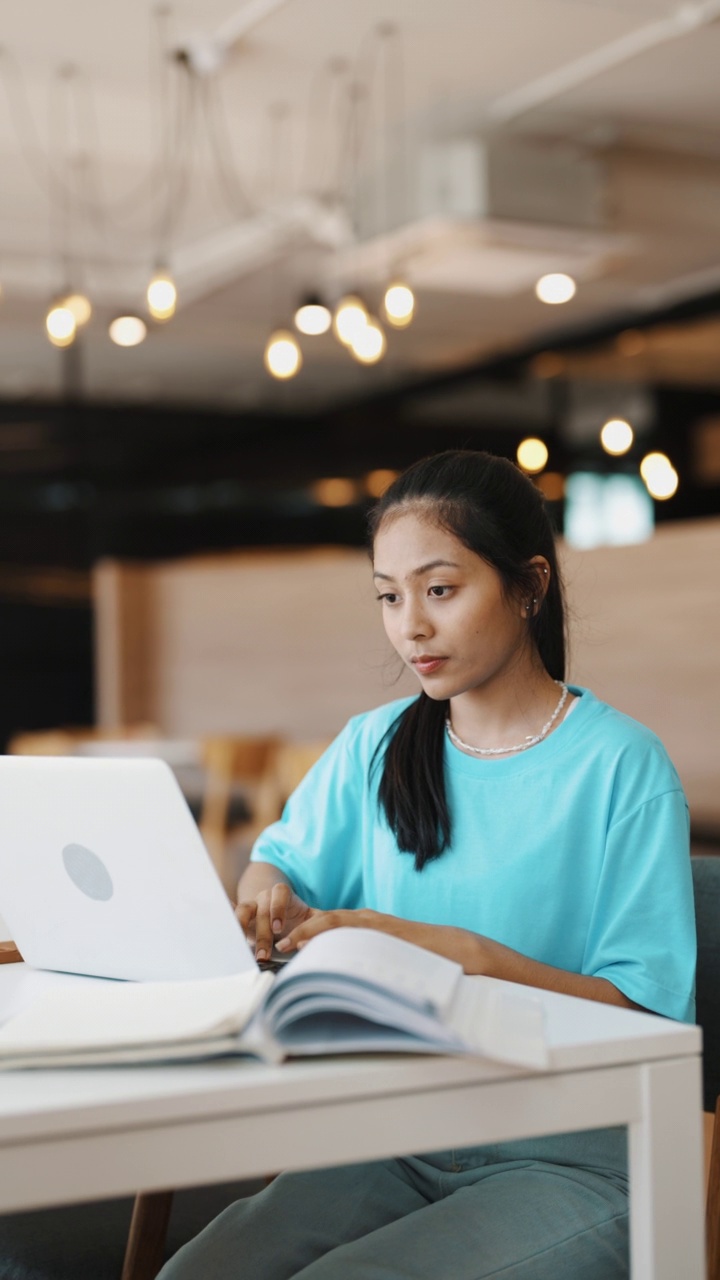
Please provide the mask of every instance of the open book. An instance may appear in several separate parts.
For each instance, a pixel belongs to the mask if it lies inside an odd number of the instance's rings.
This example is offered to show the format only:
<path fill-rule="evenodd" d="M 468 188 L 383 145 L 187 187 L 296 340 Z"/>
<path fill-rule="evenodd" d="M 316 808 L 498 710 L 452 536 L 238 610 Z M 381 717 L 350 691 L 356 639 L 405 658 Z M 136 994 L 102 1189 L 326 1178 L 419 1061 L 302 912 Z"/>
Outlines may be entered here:
<path fill-rule="evenodd" d="M 134 983 L 100 979 L 54 987 L 0 1026 L 0 1069 L 182 1060 L 230 1055 L 249 1055 L 273 1062 L 295 1056 L 366 1052 L 404 1052 L 474 1054 L 533 1068 L 543 1068 L 549 1063 L 540 1002 L 524 992 L 515 993 L 490 979 L 466 977 L 458 964 L 407 942 L 372 930 L 344 928 L 317 935 L 275 976 L 255 969 L 226 977 L 186 981 Z"/>

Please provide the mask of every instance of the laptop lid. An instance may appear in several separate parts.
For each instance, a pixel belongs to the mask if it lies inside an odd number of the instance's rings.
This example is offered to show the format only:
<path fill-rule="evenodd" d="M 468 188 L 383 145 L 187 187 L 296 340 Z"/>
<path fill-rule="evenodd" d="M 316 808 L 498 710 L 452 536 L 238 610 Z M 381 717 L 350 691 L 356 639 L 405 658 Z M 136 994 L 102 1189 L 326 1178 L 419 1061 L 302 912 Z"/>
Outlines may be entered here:
<path fill-rule="evenodd" d="M 120 979 L 171 980 L 220 976 L 254 968 L 256 963 L 172 771 L 163 760 L 3 756 L 0 760 L 0 910 L 26 962 L 38 968 Z"/>

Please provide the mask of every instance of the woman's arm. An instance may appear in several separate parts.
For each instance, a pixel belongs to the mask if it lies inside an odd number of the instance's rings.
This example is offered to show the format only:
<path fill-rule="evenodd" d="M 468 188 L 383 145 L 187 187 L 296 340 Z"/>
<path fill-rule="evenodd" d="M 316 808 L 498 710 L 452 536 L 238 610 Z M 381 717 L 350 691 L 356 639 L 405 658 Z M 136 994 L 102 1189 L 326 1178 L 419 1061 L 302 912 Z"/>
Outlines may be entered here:
<path fill-rule="evenodd" d="M 459 963 L 467 974 L 479 974 L 628 1008 L 639 1008 L 609 981 L 564 970 L 533 960 L 491 939 L 460 928 L 425 924 L 362 909 L 357 911 L 343 910 L 312 913 L 277 943 L 279 951 L 287 951 L 301 947 L 313 936 L 328 929 L 348 926 L 370 928 L 389 933 L 442 955 Z"/>
<path fill-rule="evenodd" d="M 288 877 L 277 867 L 273 864 L 268 862 L 254 862 L 249 864 L 240 879 L 237 892 L 237 905 L 254 900 L 260 892 L 271 889 L 276 884 L 290 884 Z"/>

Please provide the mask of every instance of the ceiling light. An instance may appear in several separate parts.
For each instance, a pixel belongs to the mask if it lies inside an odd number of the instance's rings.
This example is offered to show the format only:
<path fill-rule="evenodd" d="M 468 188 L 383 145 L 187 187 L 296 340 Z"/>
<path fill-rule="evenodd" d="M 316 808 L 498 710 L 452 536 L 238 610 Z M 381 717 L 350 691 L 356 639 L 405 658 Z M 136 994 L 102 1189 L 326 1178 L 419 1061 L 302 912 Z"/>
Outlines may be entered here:
<path fill-rule="evenodd" d="M 276 379 L 285 380 L 291 378 L 297 374 L 302 365 L 302 354 L 299 346 L 292 333 L 286 330 L 277 330 L 269 337 L 264 354 L 264 361 L 267 371 Z"/>
<path fill-rule="evenodd" d="M 640 463 L 639 467 L 640 473 L 644 481 L 647 482 L 649 476 L 671 466 L 670 460 L 664 453 L 656 452 L 650 452 L 644 456 Z"/>
<path fill-rule="evenodd" d="M 572 277 L 564 273 L 551 273 L 543 276 L 538 280 L 535 286 L 535 292 L 538 299 L 544 303 L 554 305 L 566 303 L 572 299 L 576 292 L 576 284 Z"/>
<path fill-rule="evenodd" d="M 530 474 L 535 474 L 543 470 L 548 460 L 548 449 L 544 442 L 537 438 L 526 438 L 518 445 L 516 455 L 519 466 L 526 472 Z"/>
<path fill-rule="evenodd" d="M 71 310 L 63 302 L 52 305 L 47 314 L 45 322 L 48 337 L 52 344 L 59 347 L 65 347 L 71 345 L 77 335 L 77 323 Z"/>
<path fill-rule="evenodd" d="M 386 349 L 386 340 L 384 332 L 379 324 L 374 320 L 368 320 L 364 326 L 356 335 L 350 344 L 350 348 L 353 354 L 358 361 L 365 364 L 373 364 L 379 361 L 384 356 Z"/>
<path fill-rule="evenodd" d="M 155 320 L 162 321 L 170 319 L 174 315 L 177 304 L 177 290 L 173 278 L 167 270 L 159 269 L 153 276 L 147 287 L 147 301 L 150 314 Z"/>
<path fill-rule="evenodd" d="M 601 444 L 605 452 L 613 456 L 621 456 L 628 452 L 633 443 L 634 435 L 632 427 L 625 419 L 613 418 L 606 421 L 601 429 L 600 436 Z"/>
<path fill-rule="evenodd" d="M 298 330 L 306 336 L 316 336 L 326 333 L 330 327 L 332 320 L 332 316 L 328 307 L 324 305 L 318 297 L 310 296 L 298 307 L 294 317 L 294 322 Z"/>
<path fill-rule="evenodd" d="M 77 327 L 82 327 L 88 323 L 92 315 L 92 305 L 89 298 L 84 293 L 78 292 L 70 292 L 62 298 L 61 305 L 66 308 L 72 313 Z"/>
<path fill-rule="evenodd" d="M 108 330 L 111 340 L 117 345 L 123 347 L 134 347 L 143 342 L 147 334 L 147 327 L 142 318 L 134 315 L 122 315 L 114 319 L 111 323 Z"/>
<path fill-rule="evenodd" d="M 349 346 L 353 344 L 355 338 L 368 323 L 368 316 L 367 309 L 361 299 L 355 295 L 346 295 L 341 299 L 336 308 L 333 320 L 333 329 L 338 339 L 345 345 Z"/>
<path fill-rule="evenodd" d="M 387 289 L 384 296 L 384 310 L 388 322 L 396 328 L 403 328 L 410 324 L 414 316 L 415 302 L 415 296 L 408 285 L 398 282 L 394 282 Z"/>
<path fill-rule="evenodd" d="M 679 481 L 678 474 L 665 454 L 658 452 L 652 452 L 644 456 L 640 464 L 640 473 L 650 495 L 656 500 L 666 500 L 672 497 L 677 490 Z"/>

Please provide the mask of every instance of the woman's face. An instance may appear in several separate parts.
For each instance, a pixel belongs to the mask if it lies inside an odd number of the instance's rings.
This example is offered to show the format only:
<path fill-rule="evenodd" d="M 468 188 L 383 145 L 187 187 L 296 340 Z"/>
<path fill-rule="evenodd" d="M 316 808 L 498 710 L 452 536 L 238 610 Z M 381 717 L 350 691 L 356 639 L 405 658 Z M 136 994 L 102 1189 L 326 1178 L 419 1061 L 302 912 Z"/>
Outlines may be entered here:
<path fill-rule="evenodd" d="M 528 635 L 526 601 L 508 599 L 498 572 L 449 532 L 430 519 L 409 513 L 386 516 L 376 535 L 374 547 L 374 580 L 378 591 L 386 634 L 403 661 L 415 672 L 426 694 L 441 701 L 496 682 L 517 672 L 517 668 L 535 652 Z"/>

